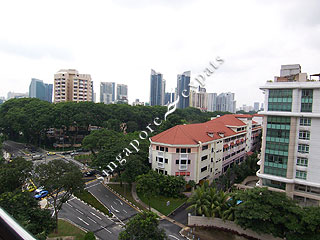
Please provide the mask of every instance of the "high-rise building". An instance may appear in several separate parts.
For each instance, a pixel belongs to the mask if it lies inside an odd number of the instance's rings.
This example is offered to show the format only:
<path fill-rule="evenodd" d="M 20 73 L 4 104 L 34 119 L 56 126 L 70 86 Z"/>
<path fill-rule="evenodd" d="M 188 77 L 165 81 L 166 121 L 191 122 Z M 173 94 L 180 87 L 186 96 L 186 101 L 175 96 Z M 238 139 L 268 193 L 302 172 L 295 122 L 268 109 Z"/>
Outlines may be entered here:
<path fill-rule="evenodd" d="M 218 110 L 216 110 L 217 108 L 217 93 L 208 93 L 207 96 L 208 100 L 206 101 L 208 102 L 207 111 L 213 112 Z"/>
<path fill-rule="evenodd" d="M 63 69 L 59 71 L 54 75 L 54 103 L 70 101 L 78 102 L 87 101 L 93 101 L 93 82 L 90 74 L 79 74 L 78 70 L 72 69 Z"/>
<path fill-rule="evenodd" d="M 28 98 L 29 96 L 28 92 L 26 93 L 22 93 L 8 92 L 7 96 L 7 100 L 14 98 Z"/>
<path fill-rule="evenodd" d="M 175 93 L 171 93 L 167 92 L 165 94 L 165 102 L 164 100 L 165 105 L 166 105 L 175 101 Z"/>
<path fill-rule="evenodd" d="M 217 99 L 216 106 L 216 111 L 220 111 L 227 112 L 235 113 L 236 111 L 236 107 L 235 94 L 230 92 L 226 93 L 222 93 L 218 95 L 216 99 Z"/>
<path fill-rule="evenodd" d="M 254 107 L 253 105 L 254 111 L 258 112 L 256 111 L 259 111 L 259 106 L 260 106 L 259 102 L 254 102 Z"/>
<path fill-rule="evenodd" d="M 117 102 L 121 101 L 124 102 L 128 102 L 128 86 L 124 84 L 117 84 Z"/>
<path fill-rule="evenodd" d="M 29 97 L 32 98 L 37 98 L 41 100 L 47 101 L 51 103 L 52 101 L 52 97 L 53 85 L 44 83 L 43 81 L 35 78 L 32 78 L 29 87 Z"/>
<path fill-rule="evenodd" d="M 155 72 L 152 68 L 151 70 L 150 85 L 150 106 L 160 105 L 164 105 L 165 104 L 164 100 L 165 102 L 165 80 L 163 79 L 163 75 L 160 73 Z"/>
<path fill-rule="evenodd" d="M 115 103 L 116 91 L 115 82 L 101 82 L 100 85 L 100 102 L 107 104 L 114 103 Z"/>
<path fill-rule="evenodd" d="M 260 165 L 260 169 L 257 173 L 259 179 L 258 186 L 266 186 L 271 190 L 284 192 L 290 197 L 304 205 L 320 205 L 320 163 L 319 159 L 320 151 L 320 81 L 307 81 L 307 74 L 295 71 L 290 75 L 283 75 L 275 78 L 274 82 L 268 81 L 265 86 L 259 88 L 265 91 L 265 105 L 263 124 L 263 133 Z M 287 71 L 287 65 L 281 67 L 281 73 Z M 300 64 L 297 69 L 301 69 Z"/>
<path fill-rule="evenodd" d="M 190 107 L 192 107 L 197 108 L 203 111 L 207 111 L 208 102 L 207 97 L 206 89 L 199 86 L 198 91 L 199 92 L 192 90 L 191 89 L 189 97 L 190 101 Z"/>
<path fill-rule="evenodd" d="M 179 96 L 179 102 L 177 106 L 182 109 L 185 108 L 189 107 L 190 101 L 190 97 L 185 97 L 182 95 L 183 91 L 185 91 L 184 93 L 185 95 L 189 95 L 190 91 L 190 85 L 189 87 L 191 72 L 189 71 L 187 71 L 183 73 L 178 75 L 177 78 L 177 96 Z"/>

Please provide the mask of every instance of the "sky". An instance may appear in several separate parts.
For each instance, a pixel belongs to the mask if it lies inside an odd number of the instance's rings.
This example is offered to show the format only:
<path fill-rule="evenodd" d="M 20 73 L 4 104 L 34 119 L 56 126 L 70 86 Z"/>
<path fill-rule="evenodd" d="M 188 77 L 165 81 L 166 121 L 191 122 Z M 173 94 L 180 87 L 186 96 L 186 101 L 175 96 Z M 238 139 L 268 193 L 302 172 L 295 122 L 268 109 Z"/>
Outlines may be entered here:
<path fill-rule="evenodd" d="M 259 87 L 280 74 L 281 64 L 300 64 L 303 72 L 310 74 L 319 73 L 320 45 L 320 20 L 318 12 L 320 8 L 320 0 L 285 0 L 281 1 L 229 0 L 224 1 L 204 0 L 99 0 L 86 1 L 78 0 L 59 1 L 10 0 L 0 2 L 0 96 L 7 96 L 8 91 L 27 92 L 32 78 L 38 78 L 47 83 L 53 83 L 55 73 L 62 69 L 77 69 L 80 73 L 91 74 L 98 102 L 100 94 L 100 82 L 114 82 L 128 85 L 129 102 L 139 99 L 145 102 L 149 102 L 151 69 L 161 73 L 166 80 L 167 92 L 175 89 L 177 81 L 177 75 L 190 70 L 192 79 L 202 73 L 217 56 L 225 61 L 211 76 L 206 78 L 206 92 L 234 92 L 238 107 L 264 101 L 264 96 Z"/>

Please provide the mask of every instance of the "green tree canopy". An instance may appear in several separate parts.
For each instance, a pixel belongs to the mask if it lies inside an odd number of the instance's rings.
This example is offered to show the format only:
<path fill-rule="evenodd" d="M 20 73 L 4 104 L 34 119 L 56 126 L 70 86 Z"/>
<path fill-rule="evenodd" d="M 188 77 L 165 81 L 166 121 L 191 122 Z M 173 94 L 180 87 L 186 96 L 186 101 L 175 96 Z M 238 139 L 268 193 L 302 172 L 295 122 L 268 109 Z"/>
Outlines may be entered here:
<path fill-rule="evenodd" d="M 136 216 L 129 220 L 129 221 L 125 226 L 125 230 L 119 234 L 119 240 L 163 240 L 167 239 L 166 235 L 164 230 L 159 228 L 158 225 L 158 217 L 155 213 L 148 211 L 150 212 L 143 212 L 136 215 Z"/>
<path fill-rule="evenodd" d="M 35 172 L 35 180 L 49 192 L 48 196 L 53 199 L 53 206 L 56 219 L 56 223 L 58 220 L 58 214 L 61 209 L 63 204 L 70 198 L 73 193 L 78 192 L 84 189 L 84 182 L 82 178 L 82 174 L 78 167 L 71 163 L 64 162 L 63 160 L 54 160 L 46 164 L 41 164 L 36 167 Z"/>

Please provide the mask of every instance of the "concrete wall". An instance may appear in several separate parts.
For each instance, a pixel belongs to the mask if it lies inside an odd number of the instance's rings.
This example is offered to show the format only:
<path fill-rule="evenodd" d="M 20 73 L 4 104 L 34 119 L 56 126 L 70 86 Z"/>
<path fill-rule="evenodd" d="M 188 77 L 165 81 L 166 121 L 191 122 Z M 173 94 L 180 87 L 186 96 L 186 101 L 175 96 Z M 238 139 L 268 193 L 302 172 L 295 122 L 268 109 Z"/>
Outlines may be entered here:
<path fill-rule="evenodd" d="M 271 235 L 263 234 L 259 234 L 249 229 L 244 230 L 233 222 L 229 221 L 223 221 L 222 219 L 216 218 L 212 218 L 197 216 L 191 216 L 189 213 L 188 220 L 188 226 L 200 226 L 213 227 L 229 231 L 237 232 L 239 235 L 243 235 L 261 240 L 283 240 L 280 238 L 276 238 Z"/>

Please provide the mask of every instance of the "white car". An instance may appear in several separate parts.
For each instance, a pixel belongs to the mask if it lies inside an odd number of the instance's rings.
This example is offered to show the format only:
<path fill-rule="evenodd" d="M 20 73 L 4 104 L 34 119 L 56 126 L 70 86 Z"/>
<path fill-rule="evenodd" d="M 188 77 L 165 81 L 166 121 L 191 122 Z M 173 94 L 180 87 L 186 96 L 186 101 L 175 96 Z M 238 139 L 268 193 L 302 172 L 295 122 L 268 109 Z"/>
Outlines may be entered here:
<path fill-rule="evenodd" d="M 44 190 L 44 187 L 42 186 L 38 188 L 34 191 L 37 193 L 39 193 Z"/>

